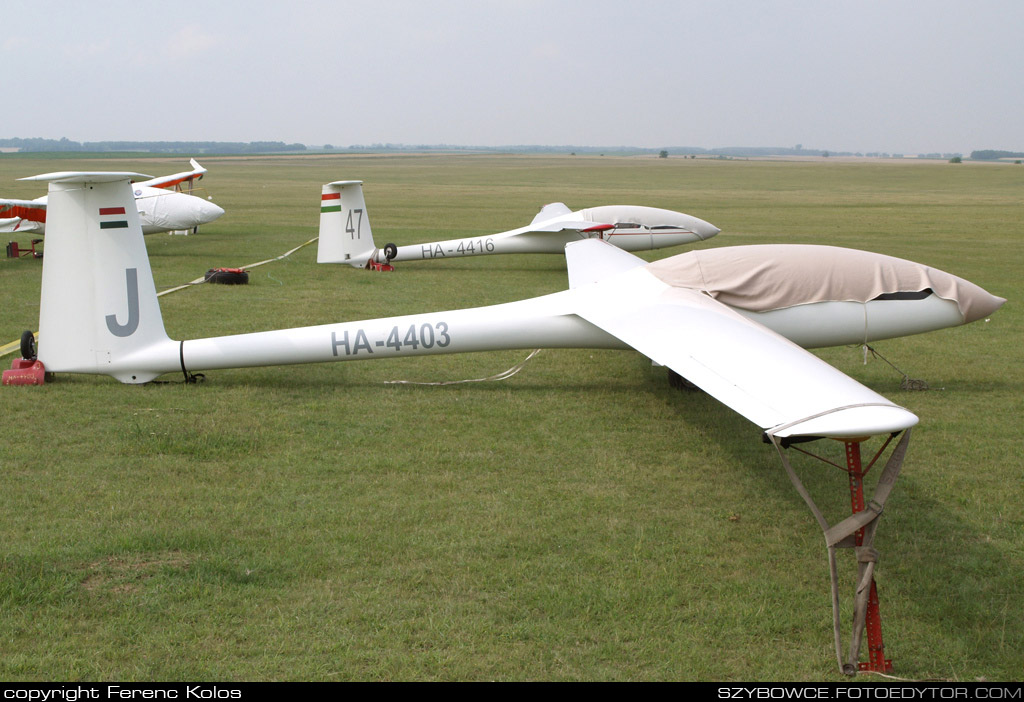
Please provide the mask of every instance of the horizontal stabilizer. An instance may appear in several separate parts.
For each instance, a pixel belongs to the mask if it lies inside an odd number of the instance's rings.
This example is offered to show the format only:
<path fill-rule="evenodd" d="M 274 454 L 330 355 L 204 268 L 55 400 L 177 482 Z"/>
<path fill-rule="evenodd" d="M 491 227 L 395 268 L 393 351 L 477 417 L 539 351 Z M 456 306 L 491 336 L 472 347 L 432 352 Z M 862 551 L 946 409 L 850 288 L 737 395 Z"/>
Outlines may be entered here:
<path fill-rule="evenodd" d="M 19 181 L 40 181 L 53 183 L 74 184 L 101 183 L 108 183 L 127 180 L 149 179 L 153 176 L 131 172 L 82 172 L 67 171 L 49 173 L 30 177 L 20 178 Z"/>

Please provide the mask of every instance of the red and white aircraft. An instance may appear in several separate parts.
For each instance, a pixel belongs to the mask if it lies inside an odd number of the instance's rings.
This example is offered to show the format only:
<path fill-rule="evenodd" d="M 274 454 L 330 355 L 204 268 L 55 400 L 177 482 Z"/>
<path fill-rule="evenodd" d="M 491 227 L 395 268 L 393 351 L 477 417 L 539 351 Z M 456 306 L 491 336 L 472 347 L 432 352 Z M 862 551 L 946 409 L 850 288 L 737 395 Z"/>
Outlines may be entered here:
<path fill-rule="evenodd" d="M 551 203 L 542 208 L 528 226 L 496 234 L 402 246 L 389 243 L 380 249 L 375 246 L 362 190 L 362 181 L 336 181 L 322 186 L 318 263 L 345 263 L 354 267 L 379 268 L 394 261 L 434 260 L 467 256 L 514 253 L 535 253 L 562 254 L 567 243 L 587 239 L 602 239 L 626 251 L 642 251 L 698 242 L 714 237 L 720 230 L 712 224 L 691 215 L 664 209 L 629 205 L 596 207 L 573 211 L 562 203 Z"/>
<path fill-rule="evenodd" d="M 207 171 L 191 158 L 192 170 L 133 183 L 133 191 L 143 233 L 147 234 L 170 231 L 194 231 L 201 225 L 210 223 L 224 214 L 224 210 L 212 202 L 191 193 L 194 182 L 200 180 Z M 27 233 L 45 233 L 48 203 L 47 195 L 33 200 L 0 199 L 0 232 Z"/>

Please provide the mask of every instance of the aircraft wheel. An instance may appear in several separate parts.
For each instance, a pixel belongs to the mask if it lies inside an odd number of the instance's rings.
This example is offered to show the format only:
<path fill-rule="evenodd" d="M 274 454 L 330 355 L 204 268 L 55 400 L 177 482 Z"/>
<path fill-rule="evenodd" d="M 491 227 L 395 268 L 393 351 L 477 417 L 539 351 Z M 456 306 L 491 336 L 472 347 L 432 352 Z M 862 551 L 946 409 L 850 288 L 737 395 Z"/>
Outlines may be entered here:
<path fill-rule="evenodd" d="M 35 360 L 37 355 L 34 332 L 27 330 L 22 333 L 20 342 L 21 354 L 22 358 L 28 360 Z"/>
<path fill-rule="evenodd" d="M 204 277 L 205 282 L 224 284 L 247 284 L 249 280 L 249 276 L 248 272 L 242 269 L 220 268 L 208 270 Z"/>
<path fill-rule="evenodd" d="M 669 384 L 673 389 L 690 392 L 700 392 L 700 388 L 676 372 L 669 368 L 668 370 L 668 378 Z"/>
<path fill-rule="evenodd" d="M 383 248 L 383 253 L 387 262 L 389 262 L 397 256 L 397 246 L 393 243 L 387 243 Z"/>

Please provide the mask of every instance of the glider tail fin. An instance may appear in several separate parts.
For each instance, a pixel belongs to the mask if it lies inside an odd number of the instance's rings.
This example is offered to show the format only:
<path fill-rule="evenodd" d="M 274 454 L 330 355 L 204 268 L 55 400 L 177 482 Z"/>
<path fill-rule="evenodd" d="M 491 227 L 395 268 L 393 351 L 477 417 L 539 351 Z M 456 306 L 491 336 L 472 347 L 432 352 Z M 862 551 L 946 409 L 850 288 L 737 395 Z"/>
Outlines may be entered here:
<path fill-rule="evenodd" d="M 317 263 L 346 263 L 355 267 L 363 267 L 374 258 L 377 251 L 373 238 L 362 190 L 362 181 L 336 181 L 322 186 L 319 239 Z"/>
<path fill-rule="evenodd" d="M 173 357 L 177 345 L 166 336 L 130 179 L 147 177 L 131 173 L 83 173 L 63 172 L 24 179 L 49 182 L 46 252 L 43 264 L 39 330 L 39 357 L 48 371 L 108 374 L 128 383 L 145 383 L 168 369 L 165 364 L 148 360 L 160 355 Z M 123 363 L 131 358 L 130 371 Z"/>

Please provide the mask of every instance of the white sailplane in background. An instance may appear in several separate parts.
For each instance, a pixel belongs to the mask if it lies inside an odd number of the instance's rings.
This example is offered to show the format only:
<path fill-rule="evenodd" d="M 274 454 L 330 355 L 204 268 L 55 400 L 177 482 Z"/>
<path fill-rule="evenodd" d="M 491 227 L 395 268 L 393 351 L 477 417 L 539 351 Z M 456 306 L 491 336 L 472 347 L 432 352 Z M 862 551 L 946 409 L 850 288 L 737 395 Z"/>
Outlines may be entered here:
<path fill-rule="evenodd" d="M 212 202 L 192 193 L 194 183 L 202 178 L 207 170 L 191 158 L 192 170 L 156 178 L 134 182 L 132 188 L 143 234 L 173 231 L 194 231 L 200 226 L 214 221 L 224 214 L 224 210 Z M 45 234 L 49 197 L 43 196 L 32 200 L 0 199 L 0 232 Z"/>
<path fill-rule="evenodd" d="M 28 179 L 49 182 L 50 203 L 47 254 L 43 262 L 38 360 L 26 360 L 41 372 L 107 374 L 125 383 L 142 384 L 167 373 L 245 367 L 541 347 L 634 349 L 674 371 L 753 422 L 778 451 L 788 473 L 825 532 L 831 564 L 836 652 L 843 673 L 857 671 L 862 632 L 867 631 L 871 663 L 867 669 L 883 672 L 892 667 L 884 657 L 873 573 L 877 553 L 871 544 L 880 513 L 902 463 L 915 415 L 805 351 L 810 347 L 856 344 L 955 326 L 987 317 L 1005 302 L 966 280 L 920 264 L 875 253 L 824 246 L 742 246 L 692 251 L 649 263 L 602 240 L 580 240 L 565 246 L 569 290 L 500 305 L 183 341 L 170 340 L 165 331 L 130 181 L 132 173 L 56 173 Z M 859 441 L 868 436 L 904 434 L 887 462 L 872 499 L 841 522 L 829 526 L 790 467 L 783 449 L 791 442 L 827 437 L 845 441 L 851 490 L 863 488 Z M 843 662 L 834 549 L 841 547 L 856 548 L 859 572 L 849 661 Z"/>
<path fill-rule="evenodd" d="M 355 267 L 380 269 L 395 261 L 434 260 L 467 256 L 518 253 L 535 253 L 562 254 L 567 243 L 591 238 L 602 239 L 626 251 L 643 251 L 705 241 L 721 231 L 712 224 L 691 215 L 659 208 L 625 205 L 602 206 L 573 211 L 562 203 L 551 203 L 542 208 L 529 225 L 497 234 L 401 246 L 390 243 L 379 249 L 375 245 L 362 189 L 362 181 L 336 181 L 322 186 L 317 263 L 344 263 Z"/>

